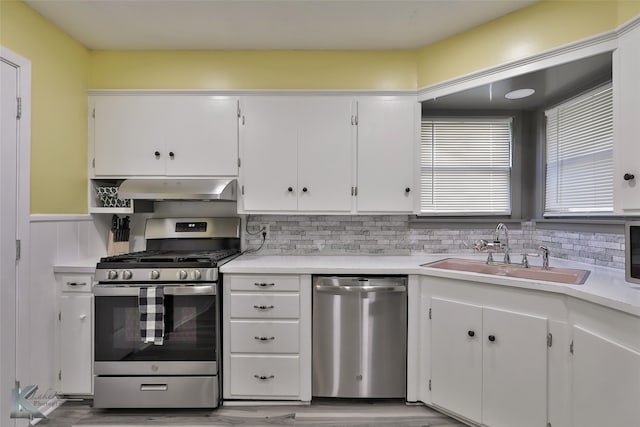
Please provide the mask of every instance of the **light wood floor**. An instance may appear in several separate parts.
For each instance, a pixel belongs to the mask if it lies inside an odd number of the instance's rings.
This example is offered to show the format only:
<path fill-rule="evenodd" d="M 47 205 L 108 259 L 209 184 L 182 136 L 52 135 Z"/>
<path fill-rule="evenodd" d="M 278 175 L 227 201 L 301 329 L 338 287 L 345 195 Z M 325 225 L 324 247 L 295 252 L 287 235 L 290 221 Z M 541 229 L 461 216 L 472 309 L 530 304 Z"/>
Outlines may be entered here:
<path fill-rule="evenodd" d="M 49 415 L 49 417 L 36 425 L 44 427 L 136 427 L 159 426 L 164 427 L 183 426 L 198 427 L 229 426 L 249 426 L 253 427 L 276 426 L 290 426 L 399 427 L 462 427 L 466 425 L 423 406 L 408 406 L 400 401 L 356 401 L 327 399 L 314 401 L 311 405 L 263 406 L 224 406 L 215 410 L 107 410 L 93 409 L 90 405 L 91 401 L 68 401 Z"/>

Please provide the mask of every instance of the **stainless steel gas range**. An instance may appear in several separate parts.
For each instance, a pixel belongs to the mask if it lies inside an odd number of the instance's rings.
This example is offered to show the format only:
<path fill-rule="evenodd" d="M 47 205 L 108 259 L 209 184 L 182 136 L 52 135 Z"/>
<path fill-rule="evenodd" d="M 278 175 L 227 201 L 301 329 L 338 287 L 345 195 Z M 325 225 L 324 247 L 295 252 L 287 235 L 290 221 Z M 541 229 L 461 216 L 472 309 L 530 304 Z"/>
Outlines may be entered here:
<path fill-rule="evenodd" d="M 219 402 L 220 352 L 220 278 L 217 268 L 240 253 L 240 218 L 164 218 L 147 220 L 145 229 L 146 251 L 102 258 L 96 267 L 94 357 L 94 408 L 176 408 L 217 407 Z"/>

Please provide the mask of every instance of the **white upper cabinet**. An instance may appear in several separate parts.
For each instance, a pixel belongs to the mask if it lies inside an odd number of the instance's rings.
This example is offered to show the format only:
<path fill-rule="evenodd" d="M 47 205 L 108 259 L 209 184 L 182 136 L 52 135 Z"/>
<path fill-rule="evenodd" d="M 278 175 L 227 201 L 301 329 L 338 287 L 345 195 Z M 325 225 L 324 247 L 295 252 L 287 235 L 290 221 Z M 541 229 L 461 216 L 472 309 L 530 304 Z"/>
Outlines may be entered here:
<path fill-rule="evenodd" d="M 352 114 L 352 103 L 350 99 L 344 98 L 314 97 L 300 100 L 300 111 L 298 145 L 298 182 L 301 190 L 298 200 L 298 209 L 306 211 L 336 211 L 347 212 L 351 210 L 351 196 L 353 163 L 353 128 L 351 120 Z"/>
<path fill-rule="evenodd" d="M 352 103 L 350 99 L 339 97 L 256 97 L 247 97 L 243 104 L 241 124 L 241 141 L 242 151 L 241 182 L 243 194 L 244 211 L 255 212 L 303 211 L 308 212 L 349 212 L 351 208 L 352 167 L 353 159 L 352 124 Z"/>
<path fill-rule="evenodd" d="M 109 95 L 92 97 L 93 109 L 93 157 L 96 163 L 92 174 L 96 177 L 169 176 L 237 176 L 238 142 L 237 98 L 199 95 L 159 95 Z"/>
<path fill-rule="evenodd" d="M 417 194 L 415 182 L 416 170 L 416 154 L 418 145 L 417 132 L 419 125 L 419 105 L 414 97 L 373 97 L 358 99 L 357 184 L 358 188 L 357 203 L 357 211 L 362 212 L 413 212 Z"/>
<path fill-rule="evenodd" d="M 614 209 L 616 214 L 637 214 L 640 208 L 640 78 L 640 26 L 620 36 L 618 43 L 618 47 L 613 56 L 614 123 Z"/>

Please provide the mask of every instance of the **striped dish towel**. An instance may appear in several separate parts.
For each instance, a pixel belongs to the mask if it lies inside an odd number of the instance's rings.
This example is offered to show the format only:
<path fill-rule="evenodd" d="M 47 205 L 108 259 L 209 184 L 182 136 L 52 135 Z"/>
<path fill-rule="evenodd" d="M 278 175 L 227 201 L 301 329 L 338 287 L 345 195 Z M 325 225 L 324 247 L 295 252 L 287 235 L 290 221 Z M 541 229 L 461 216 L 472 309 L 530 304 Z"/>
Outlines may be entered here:
<path fill-rule="evenodd" d="M 139 293 L 140 329 L 141 338 L 144 343 L 152 343 L 156 345 L 162 345 L 164 334 L 164 296 L 162 288 L 140 288 Z"/>

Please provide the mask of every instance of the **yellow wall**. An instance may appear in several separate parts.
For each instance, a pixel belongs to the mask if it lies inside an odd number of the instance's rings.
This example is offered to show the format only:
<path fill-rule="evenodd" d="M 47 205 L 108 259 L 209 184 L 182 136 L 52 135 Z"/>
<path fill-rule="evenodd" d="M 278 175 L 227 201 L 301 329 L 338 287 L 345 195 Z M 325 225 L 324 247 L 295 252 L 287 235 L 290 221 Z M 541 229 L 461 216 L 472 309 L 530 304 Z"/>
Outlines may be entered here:
<path fill-rule="evenodd" d="M 89 82 L 90 88 L 168 88 L 191 89 L 197 88 L 216 89 L 415 89 L 417 85 L 415 51 L 112 51 L 93 51 L 91 55 Z"/>
<path fill-rule="evenodd" d="M 488 23 L 425 47 L 418 51 L 418 86 L 423 87 L 469 73 L 530 56 L 554 48 L 614 29 L 623 17 L 631 18 L 633 7 L 624 4 L 625 11 L 618 15 L 618 4 L 614 1 L 574 1 L 547 0 L 504 16 Z M 624 0 L 618 3 L 637 3 Z"/>
<path fill-rule="evenodd" d="M 0 44 L 31 61 L 32 67 L 31 180 L 31 213 L 85 213 L 87 209 L 87 87 L 89 55 L 87 49 L 64 33 L 20 1 L 0 0 Z"/>
<path fill-rule="evenodd" d="M 618 0 L 618 25 L 622 25 L 631 19 L 639 15 L 640 15 L 640 0 Z"/>

